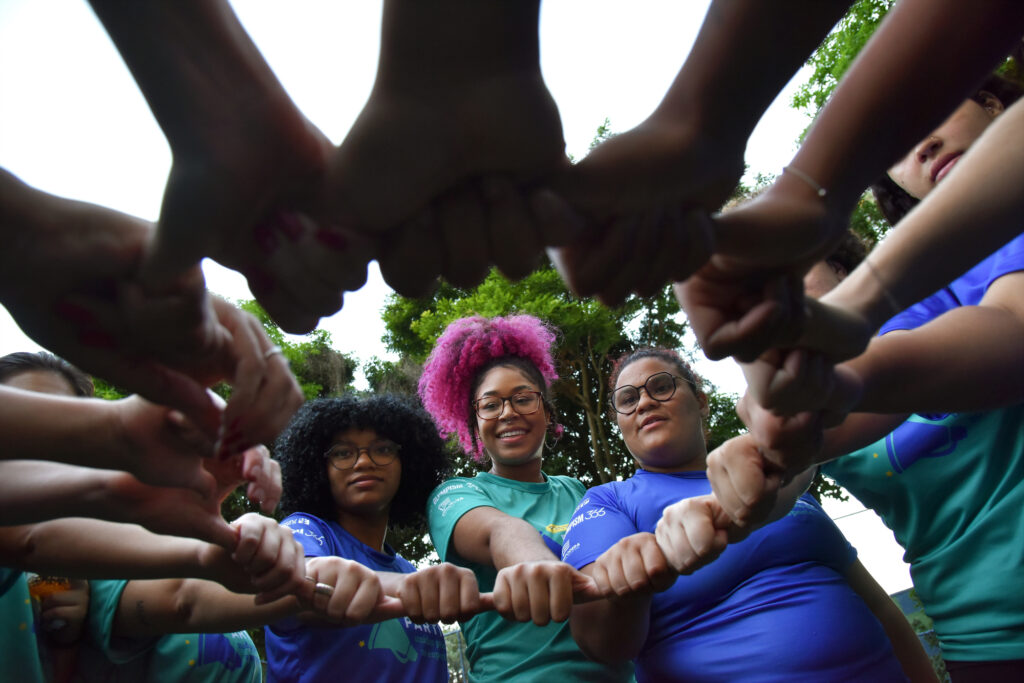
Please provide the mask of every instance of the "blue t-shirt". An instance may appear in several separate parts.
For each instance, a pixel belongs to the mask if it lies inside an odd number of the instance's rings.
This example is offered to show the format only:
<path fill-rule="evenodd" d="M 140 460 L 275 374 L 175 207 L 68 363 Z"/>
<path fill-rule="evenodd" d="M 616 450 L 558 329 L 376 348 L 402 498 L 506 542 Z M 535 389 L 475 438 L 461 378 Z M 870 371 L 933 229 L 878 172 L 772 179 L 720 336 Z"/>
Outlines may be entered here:
<path fill-rule="evenodd" d="M 741 543 L 730 545 L 716 561 L 688 576 L 680 576 L 671 588 L 653 597 L 648 638 L 635 662 L 637 681 L 827 681 L 850 680 L 895 681 L 906 680 L 882 626 L 844 577 L 857 554 L 811 496 L 804 494 L 787 516 L 757 531 Z M 579 569 L 591 563 L 619 539 L 640 532 L 653 532 L 664 508 L 684 498 L 711 493 L 705 471 L 662 474 L 639 470 L 631 479 L 597 486 L 586 493 L 564 537 L 563 559 Z"/>
<path fill-rule="evenodd" d="M 825 465 L 823 470 L 879 514 L 904 548 L 917 592 L 934 624 L 946 658 L 966 661 L 1020 659 L 1024 653 L 1024 593 L 1020 590 L 1024 576 L 1024 403 L 982 413 L 915 414 L 886 437 Z M 952 283 L 889 320 L 881 332 L 914 329 L 957 307 L 978 305 L 993 282 L 1006 274 L 1024 270 L 1024 235 L 1020 235 Z"/>
<path fill-rule="evenodd" d="M 309 682 L 340 680 L 359 682 L 389 681 L 411 683 L 442 683 L 448 680 L 446 648 L 442 631 L 436 624 L 417 625 L 405 617 L 379 623 L 343 628 L 319 628 L 302 625 L 292 619 L 265 627 L 268 681 Z M 294 513 L 281 523 L 290 529 L 308 557 L 336 556 L 356 561 L 374 570 L 401 573 L 413 573 L 416 568 L 386 545 L 386 552 L 375 551 L 356 539 L 335 522 L 328 522 L 306 513 Z"/>

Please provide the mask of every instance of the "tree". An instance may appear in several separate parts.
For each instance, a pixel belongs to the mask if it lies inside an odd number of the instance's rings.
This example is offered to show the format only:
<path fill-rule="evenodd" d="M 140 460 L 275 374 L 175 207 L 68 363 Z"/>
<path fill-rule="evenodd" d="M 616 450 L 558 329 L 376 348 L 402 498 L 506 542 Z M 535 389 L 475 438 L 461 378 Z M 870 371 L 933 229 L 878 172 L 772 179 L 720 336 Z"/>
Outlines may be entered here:
<path fill-rule="evenodd" d="M 477 289 L 461 290 L 443 282 L 432 296 L 415 300 L 392 295 L 382 312 L 386 327 L 385 344 L 401 356 L 407 372 L 425 360 L 438 336 L 452 320 L 469 315 L 493 316 L 527 312 L 551 323 L 558 331 L 555 354 L 560 377 L 552 386 L 554 405 L 566 433 L 545 464 L 547 471 L 569 474 L 591 486 L 631 475 L 635 466 L 616 433 L 615 422 L 607 407 L 608 381 L 612 359 L 629 349 L 644 345 L 681 348 L 686 324 L 680 319 L 678 306 L 668 286 L 646 301 L 635 297 L 613 310 L 595 301 L 574 298 L 550 264 L 546 264 L 530 275 L 513 284 L 494 269 Z M 398 367 L 376 361 L 372 386 Z M 735 434 L 738 422 L 722 416 L 718 421 L 720 434 Z M 463 457 L 455 467 L 460 474 L 472 474 L 478 467 Z M 712 405 L 732 412 L 735 399 L 720 397 Z M 411 385 L 411 373 L 406 380 L 391 379 Z"/>

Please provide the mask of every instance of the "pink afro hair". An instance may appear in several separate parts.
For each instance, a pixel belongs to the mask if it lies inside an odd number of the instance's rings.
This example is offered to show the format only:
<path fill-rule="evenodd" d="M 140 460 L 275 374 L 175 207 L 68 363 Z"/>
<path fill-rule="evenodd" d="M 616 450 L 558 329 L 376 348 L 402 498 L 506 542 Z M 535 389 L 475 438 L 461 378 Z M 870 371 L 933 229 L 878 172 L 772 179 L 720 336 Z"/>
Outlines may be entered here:
<path fill-rule="evenodd" d="M 507 356 L 514 356 L 531 362 L 548 384 L 558 378 L 551 350 L 556 335 L 549 326 L 538 318 L 528 315 L 515 315 L 504 317 L 485 318 L 480 316 L 462 318 L 450 323 L 437 341 L 426 363 L 418 385 L 418 393 L 425 408 L 432 416 L 442 436 L 446 438 L 455 432 L 464 451 L 482 460 L 483 447 L 475 442 L 470 430 L 470 393 L 478 370 L 490 361 Z M 561 424 L 555 427 L 556 437 L 562 432 Z"/>

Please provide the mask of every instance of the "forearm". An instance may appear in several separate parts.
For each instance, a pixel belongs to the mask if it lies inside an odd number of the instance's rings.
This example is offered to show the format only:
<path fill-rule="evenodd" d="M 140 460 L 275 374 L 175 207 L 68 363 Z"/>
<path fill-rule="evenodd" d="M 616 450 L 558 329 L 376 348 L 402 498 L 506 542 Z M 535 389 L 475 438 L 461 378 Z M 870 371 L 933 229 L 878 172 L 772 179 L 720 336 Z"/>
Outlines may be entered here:
<path fill-rule="evenodd" d="M 221 633 L 259 627 L 299 613 L 303 610 L 295 596 L 289 596 L 265 605 L 255 605 L 254 595 L 234 593 L 214 582 L 197 579 L 134 580 L 127 584 L 118 607 L 113 624 L 113 635 L 119 637 L 140 638 L 172 633 Z"/>
<path fill-rule="evenodd" d="M 870 255 L 873 268 L 862 264 L 822 300 L 853 310 L 867 318 L 876 330 L 894 313 L 890 300 L 905 306 L 922 299 L 950 282 L 1021 232 L 1020 216 L 1024 214 L 1024 194 L 1020 193 L 1019 170 L 1024 164 L 1024 141 L 1018 133 L 1024 125 L 1024 105 L 1022 101 L 999 116 L 957 164 L 956 171 L 914 208 Z"/>
<path fill-rule="evenodd" d="M 490 535 L 488 547 L 494 568 L 500 569 L 524 562 L 547 561 L 557 561 L 561 560 L 554 555 L 544 542 L 538 531 L 525 521 L 509 516 L 506 521 L 495 526 Z"/>
<path fill-rule="evenodd" d="M 997 64 L 1024 32 L 1024 5 L 996 0 L 968 3 L 957 0 L 902 0 L 891 10 L 844 77 L 812 127 L 792 163 L 851 206 L 856 197 L 891 164 L 938 125 L 967 96 L 985 74 Z"/>
<path fill-rule="evenodd" d="M 899 661 L 906 676 L 914 683 L 931 682 L 936 680 L 934 669 L 918 638 L 905 616 L 858 560 L 854 560 L 845 577 L 850 585 L 861 598 L 881 624 L 892 645 L 894 653 Z"/>
<path fill-rule="evenodd" d="M 126 521 L 123 512 L 110 499 L 108 481 L 112 472 L 53 463 L 24 460 L 12 460 L 0 463 L 0 517 L 6 525 L 27 524 L 65 517 L 94 517 L 111 521 Z"/>
<path fill-rule="evenodd" d="M 193 539 L 157 535 L 135 525 L 114 524 L 97 520 L 73 518 L 17 527 L 0 527 L 0 565 L 43 574 L 91 578 L 156 578 L 201 576 L 205 578 L 217 578 L 217 567 L 203 560 L 203 550 L 209 545 Z"/>
<path fill-rule="evenodd" d="M 964 306 L 950 311 L 921 327 L 910 331 L 889 334 L 873 339 L 867 352 L 846 364 L 860 376 L 864 384 L 864 392 L 855 410 L 861 412 L 897 413 L 926 412 L 969 412 L 993 409 L 1024 400 L 1024 326 L 1018 316 L 1000 308 L 985 306 Z"/>
<path fill-rule="evenodd" d="M 727 126 L 727 134 L 745 139 L 782 88 L 850 5 L 849 0 L 826 0 L 810 3 L 795 0 L 767 3 L 756 0 L 713 0 L 687 59 L 656 113 L 676 117 L 698 115 L 699 124 L 712 128 Z M 744 72 L 750 78 L 736 79 L 727 75 Z"/>
<path fill-rule="evenodd" d="M 282 87 L 228 4 L 222 0 L 143 0 L 135 3 L 116 0 L 91 0 L 91 5 L 127 64 L 175 153 L 207 149 L 211 139 L 228 134 L 242 135 L 244 130 L 236 130 L 240 111 L 252 119 L 269 103 L 291 105 Z"/>
<path fill-rule="evenodd" d="M 847 416 L 841 424 L 825 431 L 820 457 L 816 460 L 819 464 L 837 458 L 874 443 L 892 432 L 908 417 L 908 413 L 877 414 L 867 413 L 855 413 Z"/>
<path fill-rule="evenodd" d="M 650 616 L 651 594 L 633 594 L 622 597 L 617 597 L 574 605 L 570 617 L 570 626 L 573 637 L 580 649 L 591 659 L 608 664 L 634 659 L 639 653 L 647 638 Z M 591 575 L 592 564 L 580 569 L 585 574 Z"/>

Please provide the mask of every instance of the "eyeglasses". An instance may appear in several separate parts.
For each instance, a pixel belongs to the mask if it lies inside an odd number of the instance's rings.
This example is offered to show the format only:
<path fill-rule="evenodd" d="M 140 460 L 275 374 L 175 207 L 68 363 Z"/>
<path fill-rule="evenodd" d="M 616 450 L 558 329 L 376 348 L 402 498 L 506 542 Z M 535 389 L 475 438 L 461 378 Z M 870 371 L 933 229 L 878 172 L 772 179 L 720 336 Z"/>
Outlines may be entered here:
<path fill-rule="evenodd" d="M 348 444 L 339 444 L 334 446 L 326 452 L 325 456 L 333 467 L 339 470 L 345 470 L 352 469 L 356 464 L 361 453 L 366 452 L 369 458 L 373 464 L 380 467 L 388 465 L 395 460 L 401 448 L 399 444 L 388 441 L 373 442 L 369 447 L 359 447 Z"/>
<path fill-rule="evenodd" d="M 672 398 L 676 390 L 676 380 L 679 379 L 692 385 L 692 381 L 685 378 L 675 376 L 668 372 L 659 372 L 649 376 L 642 386 L 624 385 L 616 389 L 611 395 L 610 400 L 611 407 L 619 414 L 630 415 L 636 411 L 640 397 L 640 390 L 643 389 L 649 397 L 659 402 L 663 402 Z"/>
<path fill-rule="evenodd" d="M 542 396 L 541 392 L 530 391 L 516 393 L 509 397 L 488 396 L 477 399 L 472 403 L 476 413 L 481 419 L 488 420 L 496 419 L 501 415 L 506 401 L 510 404 L 513 410 L 520 415 L 527 415 L 535 413 L 540 408 Z"/>

